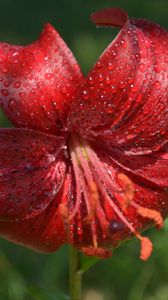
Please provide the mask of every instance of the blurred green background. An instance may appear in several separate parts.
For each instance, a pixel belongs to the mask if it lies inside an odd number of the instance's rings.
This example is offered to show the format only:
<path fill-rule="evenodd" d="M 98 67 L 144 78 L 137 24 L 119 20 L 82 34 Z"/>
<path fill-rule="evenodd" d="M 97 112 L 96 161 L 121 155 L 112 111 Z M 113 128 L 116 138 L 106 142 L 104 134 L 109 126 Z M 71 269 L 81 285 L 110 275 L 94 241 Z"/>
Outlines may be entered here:
<path fill-rule="evenodd" d="M 26 44 L 37 38 L 45 22 L 51 22 L 58 30 L 73 51 L 82 68 L 83 72 L 86 74 L 108 43 L 114 38 L 116 31 L 109 29 L 97 29 L 90 23 L 89 18 L 90 13 L 99 9 L 112 6 L 118 6 L 127 10 L 130 16 L 146 18 L 153 20 L 168 28 L 168 0 L 148 0 L 134 1 L 120 0 L 116 1 L 102 0 L 44 0 L 0 0 L 0 9 L 1 13 L 0 22 L 0 40 L 12 43 L 21 44 Z M 147 232 L 153 241 L 155 250 L 148 262 L 144 263 L 138 259 L 139 253 L 139 246 L 138 242 L 132 242 L 116 250 L 113 258 L 104 261 L 100 261 L 89 270 L 84 277 L 84 300 L 168 300 L 168 222 L 165 222 L 165 228 L 159 232 L 152 229 Z M 48 255 L 42 255 L 0 239 L 0 300 L 31 300 L 35 299 L 40 300 L 62 300 L 61 295 L 56 291 L 61 290 L 67 294 L 68 278 L 68 248 L 66 245 L 56 253 Z M 0 119 L 0 127 L 10 126 L 1 112 Z"/>

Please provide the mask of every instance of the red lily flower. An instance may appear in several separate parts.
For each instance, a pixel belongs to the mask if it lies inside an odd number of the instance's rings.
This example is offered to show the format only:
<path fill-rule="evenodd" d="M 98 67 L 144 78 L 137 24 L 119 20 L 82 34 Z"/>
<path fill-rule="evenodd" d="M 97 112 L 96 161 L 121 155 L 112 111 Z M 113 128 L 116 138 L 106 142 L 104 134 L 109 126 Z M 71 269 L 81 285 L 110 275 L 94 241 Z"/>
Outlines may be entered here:
<path fill-rule="evenodd" d="M 65 242 L 72 244 L 86 254 L 108 257 L 111 249 L 126 239 L 136 236 L 141 242 L 141 259 L 145 260 L 151 255 L 152 243 L 147 237 L 142 237 L 140 232 L 155 223 L 159 229 L 163 224 L 163 220 L 168 214 L 168 114 L 167 105 L 168 95 L 167 91 L 168 59 L 168 33 L 157 25 L 144 20 L 128 19 L 127 14 L 119 9 L 109 9 L 92 14 L 92 21 L 99 25 L 120 26 L 121 30 L 116 38 L 107 48 L 86 78 L 83 78 L 79 67 L 70 51 L 59 35 L 51 25 L 46 25 L 38 41 L 26 46 L 14 46 L 4 43 L 0 43 L 0 102 L 3 110 L 17 128 L 0 129 L 0 234 L 7 239 L 44 252 L 54 251 Z"/>

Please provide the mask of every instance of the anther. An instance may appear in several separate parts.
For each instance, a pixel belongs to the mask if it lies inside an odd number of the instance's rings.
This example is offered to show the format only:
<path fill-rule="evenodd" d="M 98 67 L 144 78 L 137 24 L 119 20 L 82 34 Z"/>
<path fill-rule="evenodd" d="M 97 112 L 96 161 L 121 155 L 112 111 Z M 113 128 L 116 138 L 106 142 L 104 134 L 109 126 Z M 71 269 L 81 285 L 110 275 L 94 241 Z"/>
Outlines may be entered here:
<path fill-rule="evenodd" d="M 159 212 L 155 210 L 139 206 L 137 208 L 137 213 L 141 216 L 145 218 L 151 219 L 155 222 L 157 227 L 159 228 L 163 227 L 163 219 L 160 212 Z"/>
<path fill-rule="evenodd" d="M 152 241 L 151 243 L 150 239 L 146 237 L 142 237 L 139 233 L 136 233 L 136 237 L 140 240 L 141 244 L 140 258 L 145 261 L 148 260 L 148 259 L 150 256 L 152 252 L 153 248 Z"/>

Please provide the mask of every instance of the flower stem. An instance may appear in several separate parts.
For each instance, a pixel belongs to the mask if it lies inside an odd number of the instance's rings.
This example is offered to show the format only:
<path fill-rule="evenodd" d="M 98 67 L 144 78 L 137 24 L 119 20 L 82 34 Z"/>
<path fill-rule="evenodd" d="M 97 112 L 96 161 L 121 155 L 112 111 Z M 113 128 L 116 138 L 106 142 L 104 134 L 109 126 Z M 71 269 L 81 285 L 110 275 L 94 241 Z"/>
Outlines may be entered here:
<path fill-rule="evenodd" d="M 76 248 L 70 246 L 69 259 L 69 284 L 70 296 L 70 300 L 81 300 L 82 294 L 82 272 L 80 271 L 81 263 L 81 257 L 79 251 L 75 249 Z"/>

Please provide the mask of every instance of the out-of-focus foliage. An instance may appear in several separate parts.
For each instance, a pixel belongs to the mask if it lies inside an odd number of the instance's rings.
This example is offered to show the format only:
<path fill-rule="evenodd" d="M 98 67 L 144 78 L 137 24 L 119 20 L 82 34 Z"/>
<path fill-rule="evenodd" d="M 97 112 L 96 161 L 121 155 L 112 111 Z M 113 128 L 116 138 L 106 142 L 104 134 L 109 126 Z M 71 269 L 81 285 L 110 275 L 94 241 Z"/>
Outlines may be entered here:
<path fill-rule="evenodd" d="M 26 44 L 36 39 L 46 21 L 51 22 L 61 34 L 75 54 L 85 74 L 89 70 L 108 43 L 114 38 L 116 31 L 111 29 L 104 28 L 98 30 L 90 23 L 89 18 L 90 13 L 102 8 L 112 6 L 118 6 L 127 10 L 130 16 L 146 18 L 153 20 L 168 28 L 167 11 L 168 13 L 168 0 L 143 0 L 139 1 L 123 0 L 50 0 L 47 1 L 43 0 L 1 0 L 0 5 L 1 12 L 0 25 L 0 40 L 18 44 Z M 116 250 L 113 257 L 105 261 L 100 261 L 89 270 L 84 277 L 84 296 L 85 300 L 168 300 L 168 220 L 163 230 L 159 232 L 150 229 L 149 233 L 154 243 L 154 253 L 147 263 L 142 262 L 138 259 L 139 251 L 139 246 L 138 242 L 129 243 Z M 0 300 L 63 300 L 64 296 L 56 291 L 61 290 L 66 294 L 68 283 L 68 251 L 66 245 L 56 253 L 48 255 L 42 255 L 0 239 Z M 1 113 L 0 116 L 0 127 L 11 126 Z"/>

